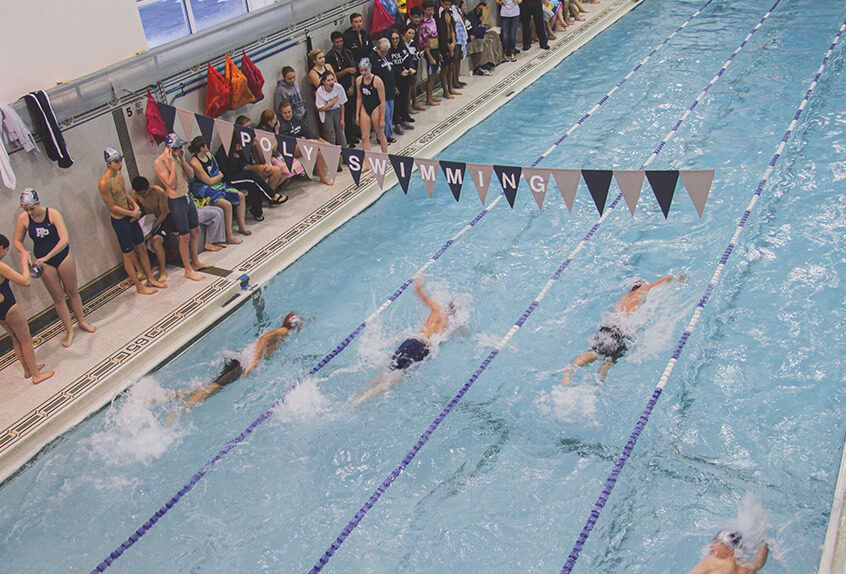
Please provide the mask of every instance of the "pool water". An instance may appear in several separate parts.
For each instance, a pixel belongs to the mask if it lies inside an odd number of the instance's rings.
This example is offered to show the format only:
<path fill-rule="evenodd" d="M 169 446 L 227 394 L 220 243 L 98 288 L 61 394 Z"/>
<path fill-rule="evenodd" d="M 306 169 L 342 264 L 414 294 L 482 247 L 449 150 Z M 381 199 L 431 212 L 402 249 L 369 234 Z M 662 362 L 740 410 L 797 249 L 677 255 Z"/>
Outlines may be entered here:
<path fill-rule="evenodd" d="M 328 572 L 558 572 L 649 397 L 842 20 L 842 4 L 831 0 L 782 1 L 650 167 L 718 170 L 701 220 L 680 183 L 667 221 L 646 186 L 635 216 L 619 205 L 508 344 L 328 564 Z M 714 531 L 748 513 L 750 499 L 771 548 L 768 573 L 812 572 L 819 563 L 843 440 L 844 271 L 846 111 L 845 46 L 840 42 L 781 159 L 774 172 L 575 568 L 579 572 L 683 572 L 693 568 Z M 428 270 L 424 286 L 440 301 L 455 299 L 460 307 L 450 337 L 395 388 L 353 409 L 352 401 L 385 366 L 398 342 L 418 329 L 428 313 L 410 289 L 365 329 L 347 350 L 289 394 L 286 404 L 211 470 L 199 484 L 108 570 L 116 572 L 307 572 L 519 317 L 598 217 L 583 184 L 571 215 L 552 184 L 542 212 L 522 183 L 514 209 L 501 202 Z M 396 187 L 274 279 L 227 320 L 159 370 L 144 377 L 109 407 L 76 428 L 0 489 L 0 571 L 88 572 L 190 480 L 191 476 L 353 330 L 481 209 L 471 183 L 457 204 L 442 180 L 431 200 L 416 175 L 406 196 Z M 714 1 L 543 162 L 540 167 L 637 169 L 773 3 Z M 529 165 L 659 43 L 702 5 L 701 1 L 647 0 L 438 156 L 459 161 Z M 584 349 L 600 321 L 636 275 L 653 280 L 670 272 L 688 277 L 656 289 L 632 319 L 637 336 L 629 352 L 600 383 L 593 365 L 575 371 L 571 387 L 558 385 L 566 365 Z M 168 415 L 181 406 L 167 400 L 168 391 L 209 382 L 221 368 L 225 352 L 239 352 L 292 309 L 307 318 L 307 325 L 257 370 L 167 425 Z"/>

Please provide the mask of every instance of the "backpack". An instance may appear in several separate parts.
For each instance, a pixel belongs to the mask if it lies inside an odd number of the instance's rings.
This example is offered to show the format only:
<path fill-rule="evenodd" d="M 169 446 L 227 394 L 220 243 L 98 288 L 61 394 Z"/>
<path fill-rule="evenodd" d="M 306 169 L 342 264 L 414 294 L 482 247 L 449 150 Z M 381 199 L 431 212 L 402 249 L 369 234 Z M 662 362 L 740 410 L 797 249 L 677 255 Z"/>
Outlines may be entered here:
<path fill-rule="evenodd" d="M 156 144 L 162 143 L 168 135 L 168 131 L 165 124 L 163 117 L 156 101 L 153 97 L 149 89 L 147 91 L 147 103 L 145 115 L 146 125 L 146 130 L 150 137 Z"/>
<path fill-rule="evenodd" d="M 264 79 L 261 72 L 248 57 L 245 52 L 242 52 L 241 72 L 246 76 L 248 82 L 248 86 L 255 99 L 256 102 L 260 101 L 264 98 L 264 94 L 262 90 L 264 83 Z"/>
<path fill-rule="evenodd" d="M 237 67 L 227 54 L 225 57 L 226 61 L 226 80 L 228 81 L 231 91 L 231 109 L 235 109 L 244 105 L 255 101 L 255 97 L 250 90 L 247 78 Z"/>
<path fill-rule="evenodd" d="M 223 76 L 209 63 L 208 66 L 208 78 L 205 111 L 205 115 L 213 118 L 219 116 L 231 108 L 231 92 L 229 84 Z"/>

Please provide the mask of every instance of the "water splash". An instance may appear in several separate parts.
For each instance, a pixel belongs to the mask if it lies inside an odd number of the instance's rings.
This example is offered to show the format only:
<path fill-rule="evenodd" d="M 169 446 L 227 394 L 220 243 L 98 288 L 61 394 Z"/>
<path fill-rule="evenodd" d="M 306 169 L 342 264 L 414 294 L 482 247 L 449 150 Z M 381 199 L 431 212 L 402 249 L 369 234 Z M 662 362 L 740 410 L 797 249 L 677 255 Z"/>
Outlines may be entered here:
<path fill-rule="evenodd" d="M 592 385 L 583 385 L 569 386 L 557 385 L 549 391 L 540 393 L 536 401 L 539 410 L 543 415 L 552 416 L 561 421 L 568 423 L 588 424 L 595 427 L 598 423 L 596 418 L 599 387 Z"/>

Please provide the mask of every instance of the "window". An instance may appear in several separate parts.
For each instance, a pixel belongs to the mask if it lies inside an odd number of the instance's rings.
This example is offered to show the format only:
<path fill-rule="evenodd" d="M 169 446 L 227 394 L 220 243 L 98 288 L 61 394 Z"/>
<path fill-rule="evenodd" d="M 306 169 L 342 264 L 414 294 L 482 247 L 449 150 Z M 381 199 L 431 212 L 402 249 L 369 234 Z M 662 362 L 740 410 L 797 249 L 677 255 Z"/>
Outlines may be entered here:
<path fill-rule="evenodd" d="M 149 49 L 205 29 L 244 14 L 248 12 L 247 0 L 136 0 Z"/>

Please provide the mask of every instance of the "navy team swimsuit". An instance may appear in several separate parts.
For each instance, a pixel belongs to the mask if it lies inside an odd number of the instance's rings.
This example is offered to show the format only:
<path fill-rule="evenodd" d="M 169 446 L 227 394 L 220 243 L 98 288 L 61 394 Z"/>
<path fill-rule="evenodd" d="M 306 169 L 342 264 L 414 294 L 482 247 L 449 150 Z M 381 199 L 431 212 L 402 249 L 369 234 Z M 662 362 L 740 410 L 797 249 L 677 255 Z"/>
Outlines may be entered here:
<path fill-rule="evenodd" d="M 11 289 L 9 279 L 5 277 L 0 286 L 0 294 L 3 298 L 3 300 L 0 304 L 0 320 L 5 321 L 7 314 L 11 307 L 15 305 L 16 301 Z"/>
<path fill-rule="evenodd" d="M 51 251 L 60 241 L 59 235 L 56 227 L 50 220 L 49 213 L 49 209 L 45 207 L 45 220 L 39 223 L 35 221 L 28 215 L 29 220 L 28 233 L 33 240 L 35 257 L 39 258 L 43 257 Z M 69 246 L 66 247 L 44 263 L 56 269 L 62 263 L 69 253 Z"/>
<path fill-rule="evenodd" d="M 405 370 L 414 364 L 423 360 L 430 352 L 428 344 L 422 339 L 417 337 L 410 337 L 402 342 L 393 355 L 389 370 L 393 371 L 398 370 Z"/>

